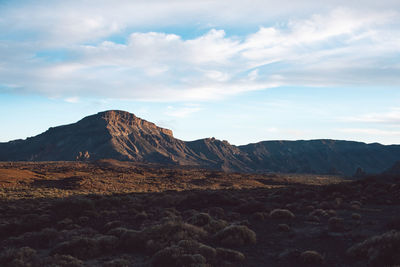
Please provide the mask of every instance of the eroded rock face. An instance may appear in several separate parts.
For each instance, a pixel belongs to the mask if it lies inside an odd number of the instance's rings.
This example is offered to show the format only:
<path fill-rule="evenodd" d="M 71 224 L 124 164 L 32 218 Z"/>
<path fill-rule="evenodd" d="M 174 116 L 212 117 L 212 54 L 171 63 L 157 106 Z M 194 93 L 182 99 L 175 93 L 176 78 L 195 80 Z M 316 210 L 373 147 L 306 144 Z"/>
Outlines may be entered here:
<path fill-rule="evenodd" d="M 25 140 L 17 140 L 6 143 L 0 143 L 0 161 L 54 161 L 95 160 L 109 158 L 120 160 L 166 164 L 199 166 L 227 171 L 303 173 L 336 174 L 353 175 L 359 167 L 367 173 L 380 173 L 394 164 L 400 157 L 400 146 L 385 146 L 378 144 L 368 144 L 357 142 L 330 140 L 292 141 L 267 141 L 241 146 L 235 146 L 226 141 L 208 138 L 187 142 L 174 138 L 172 131 L 158 126 L 153 123 L 139 118 L 128 112 L 116 110 L 110 110 L 86 117 L 76 123 L 52 128 L 43 133 Z"/>
<path fill-rule="evenodd" d="M 169 136 L 173 137 L 173 133 L 171 130 L 163 128 L 157 126 L 153 123 L 139 118 L 132 114 L 128 112 L 116 110 L 110 110 L 112 111 L 107 111 L 99 113 L 92 116 L 101 116 L 107 123 L 107 127 L 112 135 L 128 135 L 135 131 L 141 132 L 146 134 L 157 135 L 161 133 Z"/>

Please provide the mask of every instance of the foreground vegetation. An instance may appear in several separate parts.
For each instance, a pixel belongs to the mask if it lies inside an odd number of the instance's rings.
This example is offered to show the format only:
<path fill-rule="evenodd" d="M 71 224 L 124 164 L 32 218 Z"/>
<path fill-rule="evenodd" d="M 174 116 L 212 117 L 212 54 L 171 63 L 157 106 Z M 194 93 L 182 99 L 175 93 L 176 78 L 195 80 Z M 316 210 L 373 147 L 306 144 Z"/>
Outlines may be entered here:
<path fill-rule="evenodd" d="M 400 218 L 398 214 L 400 202 L 400 187 L 399 180 L 380 177 L 351 182 L 335 177 L 308 175 L 248 174 L 226 173 L 194 169 L 178 169 L 111 161 L 102 161 L 93 163 L 52 162 L 46 163 L 0 163 L 0 266 L 346 266 L 387 266 L 400 264 Z"/>

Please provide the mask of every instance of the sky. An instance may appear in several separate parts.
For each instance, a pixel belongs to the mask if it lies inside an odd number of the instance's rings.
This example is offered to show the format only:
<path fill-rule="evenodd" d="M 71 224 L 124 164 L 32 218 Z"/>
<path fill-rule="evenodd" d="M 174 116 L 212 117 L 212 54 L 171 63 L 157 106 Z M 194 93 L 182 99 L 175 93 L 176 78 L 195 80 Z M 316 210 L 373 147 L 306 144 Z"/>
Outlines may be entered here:
<path fill-rule="evenodd" d="M 345 1 L 337 0 L 315 1 L 308 0 L 290 1 L 235 1 L 150 0 L 142 1 L 40 1 L 0 0 L 0 142 L 22 139 L 39 134 L 51 127 L 75 122 L 88 115 L 111 109 L 125 110 L 165 128 L 172 129 L 175 137 L 186 141 L 209 137 L 213 137 L 239 145 L 267 140 L 336 139 L 388 144 L 400 144 L 400 0 L 381 0 Z"/>

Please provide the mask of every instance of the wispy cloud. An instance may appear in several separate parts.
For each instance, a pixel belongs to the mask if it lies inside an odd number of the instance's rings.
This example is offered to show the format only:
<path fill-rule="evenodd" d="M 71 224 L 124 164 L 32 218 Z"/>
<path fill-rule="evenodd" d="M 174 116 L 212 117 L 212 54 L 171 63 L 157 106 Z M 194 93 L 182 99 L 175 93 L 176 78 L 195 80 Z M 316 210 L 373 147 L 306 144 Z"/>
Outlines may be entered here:
<path fill-rule="evenodd" d="M 197 105 L 186 105 L 182 107 L 180 107 L 168 106 L 166 111 L 165 114 L 171 117 L 184 118 L 189 116 L 192 114 L 197 112 L 201 110 L 201 107 Z"/>
<path fill-rule="evenodd" d="M 67 97 L 69 98 L 65 98 L 64 101 L 68 103 L 78 103 L 80 99 L 78 98 L 80 97 Z"/>
<path fill-rule="evenodd" d="M 400 130 L 385 130 L 373 128 L 345 128 L 341 129 L 337 129 L 338 132 L 353 134 L 362 135 L 381 136 L 400 136 Z"/>
<path fill-rule="evenodd" d="M 392 108 L 388 111 L 387 112 L 375 113 L 369 113 L 357 116 L 355 116 L 340 118 L 340 120 L 347 122 L 352 122 L 371 123 L 375 123 L 391 125 L 400 125 L 400 108 L 395 107 L 397 108 Z"/>

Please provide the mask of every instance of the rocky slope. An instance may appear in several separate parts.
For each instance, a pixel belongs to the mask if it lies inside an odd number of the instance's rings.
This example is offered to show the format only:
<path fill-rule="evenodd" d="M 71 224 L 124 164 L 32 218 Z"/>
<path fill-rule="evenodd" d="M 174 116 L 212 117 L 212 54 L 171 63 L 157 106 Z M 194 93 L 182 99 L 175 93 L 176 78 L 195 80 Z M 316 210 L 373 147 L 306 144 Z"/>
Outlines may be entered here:
<path fill-rule="evenodd" d="M 229 171 L 317 173 L 353 175 L 358 167 L 369 173 L 378 173 L 388 168 L 400 159 L 400 146 L 385 146 L 378 144 L 368 144 L 357 142 L 326 140 L 296 141 L 268 141 L 242 146 L 234 146 L 225 141 L 208 138 L 187 142 L 174 138 L 172 131 L 157 126 L 153 123 L 143 120 L 128 112 L 112 110 L 86 117 L 76 123 L 52 128 L 42 134 L 23 140 L 18 140 L 0 144 L 0 161 L 49 161 L 94 160 L 106 158 L 144 162 L 179 165 L 190 165 Z"/>

